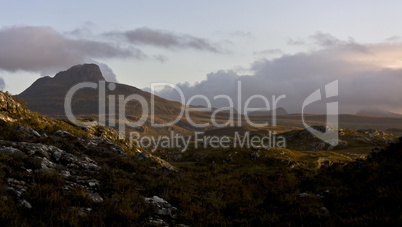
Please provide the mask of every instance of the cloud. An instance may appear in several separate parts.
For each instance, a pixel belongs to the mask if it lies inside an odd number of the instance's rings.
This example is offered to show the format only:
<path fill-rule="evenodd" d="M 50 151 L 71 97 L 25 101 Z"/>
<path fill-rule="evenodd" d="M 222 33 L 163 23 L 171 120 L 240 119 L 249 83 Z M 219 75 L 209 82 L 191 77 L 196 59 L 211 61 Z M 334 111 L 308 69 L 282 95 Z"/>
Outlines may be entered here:
<path fill-rule="evenodd" d="M 166 56 L 162 55 L 154 55 L 153 58 L 158 61 L 162 63 L 166 62 L 168 59 Z"/>
<path fill-rule="evenodd" d="M 394 36 L 390 37 L 384 40 L 387 42 L 401 42 L 402 41 L 402 37 L 398 36 Z"/>
<path fill-rule="evenodd" d="M 341 43 L 341 42 L 342 41 L 337 38 L 328 33 L 317 32 L 317 33 L 309 37 L 315 40 L 318 45 L 325 47 L 333 46 L 337 45 Z"/>
<path fill-rule="evenodd" d="M 246 38 L 253 38 L 252 34 L 250 33 L 252 32 L 238 31 L 234 31 L 236 32 L 232 32 L 228 35 L 234 36 Z"/>
<path fill-rule="evenodd" d="M 69 38 L 50 27 L 18 26 L 20 27 L 8 27 L 0 30 L 0 69 L 11 72 L 14 72 L 19 70 L 31 72 L 37 72 L 46 75 L 57 72 L 63 69 L 71 67 L 73 65 L 94 61 L 94 59 L 98 60 L 114 58 L 134 58 L 141 59 L 145 57 L 144 53 L 138 49 L 134 48 L 121 48 L 113 43 L 90 40 L 79 38 L 77 39 Z"/>
<path fill-rule="evenodd" d="M 145 27 L 135 29 L 123 32 L 109 32 L 104 34 L 104 36 L 108 36 L 123 37 L 127 41 L 132 44 L 139 45 L 149 45 L 163 48 L 174 49 L 193 49 L 218 53 L 222 52 L 218 47 L 214 45 L 207 39 L 201 38 L 186 34 L 177 34 L 173 32 L 169 31 L 153 29 Z"/>
<path fill-rule="evenodd" d="M 93 37 L 93 33 L 92 31 L 98 27 L 92 22 L 90 21 L 86 21 L 81 27 L 62 33 L 65 34 L 67 36 L 79 38 L 82 38 Z"/>
<path fill-rule="evenodd" d="M 92 22 L 87 22 L 83 27 L 66 32 L 59 32 L 51 27 L 43 26 L 22 26 L 4 27 L 0 29 L 0 70 L 11 72 L 22 71 L 33 72 L 38 73 L 43 76 L 52 75 L 73 65 L 87 63 L 95 63 L 99 65 L 106 79 L 112 81 L 117 81 L 116 76 L 111 68 L 103 62 L 109 59 L 123 59 L 130 58 L 140 60 L 150 58 L 162 63 L 168 60 L 166 56 L 159 54 L 155 54 L 150 57 L 138 48 L 146 45 L 150 45 L 161 48 L 176 49 L 192 49 L 219 53 L 221 50 L 206 39 L 200 38 L 186 34 L 178 34 L 168 31 L 151 29 L 145 27 L 122 32 L 111 32 L 100 35 L 92 32 L 95 26 Z"/>
<path fill-rule="evenodd" d="M 253 63 L 251 69 L 253 73 L 249 75 L 240 75 L 233 71 L 219 71 L 208 74 L 206 79 L 192 85 L 186 83 L 178 84 L 185 96 L 186 100 L 195 95 L 200 94 L 205 95 L 211 102 L 213 106 L 218 107 L 228 106 L 228 102 L 223 99 L 214 100 L 214 96 L 224 94 L 232 98 L 236 108 L 238 104 L 237 93 L 237 82 L 242 81 L 241 102 L 242 106 L 248 98 L 256 94 L 266 96 L 270 102 L 273 95 L 277 97 L 283 94 L 287 97 L 278 102 L 278 106 L 282 106 L 290 112 L 301 113 L 303 102 L 308 95 L 318 89 L 324 90 L 324 86 L 332 81 L 339 80 L 339 97 L 328 101 L 339 101 L 340 113 L 354 113 L 364 108 L 373 107 L 397 112 L 402 104 L 402 57 L 402 43 L 359 44 L 352 40 L 343 41 L 327 35 L 315 36 L 325 48 L 308 52 L 282 56 L 271 60 L 260 60 Z M 305 111 L 313 113 L 325 113 L 326 99 L 308 107 Z M 155 93 L 163 97 L 179 101 L 178 93 L 170 89 L 165 89 Z M 262 101 L 256 100 L 250 103 L 250 107 L 263 108 Z M 202 99 L 195 99 L 192 105 L 206 105 Z"/>
<path fill-rule="evenodd" d="M 295 40 L 295 39 L 288 38 L 287 43 L 289 45 L 295 45 L 293 46 L 301 45 L 305 45 L 306 43 L 306 42 L 300 39 Z"/>
<path fill-rule="evenodd" d="M 5 83 L 3 78 L 0 77 L 0 90 L 3 91 L 5 87 Z"/>
<path fill-rule="evenodd" d="M 282 55 L 285 53 L 282 50 L 278 49 L 265 49 L 267 50 L 258 51 L 254 51 L 253 54 L 254 55 L 258 56 L 275 55 Z"/>
<path fill-rule="evenodd" d="M 106 81 L 113 82 L 118 82 L 116 74 L 113 71 L 107 64 L 95 61 L 90 62 L 88 63 L 93 63 L 98 65 Z"/>

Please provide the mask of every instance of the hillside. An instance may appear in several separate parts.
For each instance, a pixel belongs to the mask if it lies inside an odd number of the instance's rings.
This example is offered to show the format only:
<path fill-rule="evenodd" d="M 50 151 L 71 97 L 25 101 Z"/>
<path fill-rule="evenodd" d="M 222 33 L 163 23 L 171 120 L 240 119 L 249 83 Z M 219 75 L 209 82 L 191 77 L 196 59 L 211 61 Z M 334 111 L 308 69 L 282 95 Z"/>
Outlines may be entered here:
<path fill-rule="evenodd" d="M 402 223 L 400 214 L 402 201 L 400 189 L 402 176 L 401 163 L 402 137 L 398 143 L 392 143 L 392 134 L 376 130 L 361 131 L 342 129 L 342 144 L 332 149 L 319 145 L 305 129 L 282 133 L 296 149 L 280 148 L 253 147 L 249 149 L 237 148 L 191 148 L 184 153 L 174 149 L 163 150 L 159 149 L 154 153 L 148 152 L 124 139 L 113 129 L 88 121 L 88 126 L 84 128 L 75 126 L 67 121 L 52 119 L 30 111 L 22 100 L 18 100 L 5 93 L 0 92 L 0 194 L 0 223 L 4 226 L 58 226 L 62 225 L 75 226 L 87 225 L 91 226 L 176 225 L 291 225 L 397 225 Z M 384 148 L 388 143 L 390 147 L 380 150 L 375 147 Z M 261 132 L 256 131 L 255 136 L 261 136 Z"/>

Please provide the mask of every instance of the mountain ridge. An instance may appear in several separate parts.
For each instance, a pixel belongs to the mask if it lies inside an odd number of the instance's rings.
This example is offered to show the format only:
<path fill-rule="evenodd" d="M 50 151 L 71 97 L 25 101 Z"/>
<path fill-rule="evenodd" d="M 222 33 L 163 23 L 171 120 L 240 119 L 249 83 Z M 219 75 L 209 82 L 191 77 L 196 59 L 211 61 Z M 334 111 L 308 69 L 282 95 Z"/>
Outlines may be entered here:
<path fill-rule="evenodd" d="M 398 117 L 398 118 L 402 117 L 402 114 L 391 112 L 389 111 L 376 108 L 365 108 L 367 109 L 363 109 L 357 112 L 356 114 L 365 115 L 369 115 L 383 117 Z"/>

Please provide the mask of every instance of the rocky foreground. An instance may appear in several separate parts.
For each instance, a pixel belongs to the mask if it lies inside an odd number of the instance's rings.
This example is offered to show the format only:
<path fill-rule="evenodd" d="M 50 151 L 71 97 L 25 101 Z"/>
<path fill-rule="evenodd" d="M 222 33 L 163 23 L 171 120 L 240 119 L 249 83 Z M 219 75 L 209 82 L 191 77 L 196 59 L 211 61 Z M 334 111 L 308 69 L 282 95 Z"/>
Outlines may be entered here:
<path fill-rule="evenodd" d="M 6 93 L 0 92 L 0 124 L 2 128 L 0 135 L 0 161 L 2 169 L 0 182 L 2 186 L 1 199 L 3 208 L 10 205 L 21 212 L 42 211 L 46 199 L 54 199 L 47 196 L 59 196 L 63 198 L 61 194 L 65 194 L 74 199 L 83 200 L 68 207 L 64 207 L 66 213 L 71 212 L 81 217 L 85 217 L 101 204 L 111 199 L 118 201 L 125 198 L 111 198 L 108 190 L 109 184 L 104 180 L 105 171 L 112 171 L 111 166 L 105 163 L 105 159 L 114 159 L 114 164 L 119 165 L 118 160 L 124 160 L 130 162 L 139 162 L 151 172 L 177 172 L 170 164 L 150 154 L 146 153 L 137 147 L 133 147 L 112 129 L 100 126 L 93 126 L 80 128 L 66 122 L 44 117 L 28 110 L 22 100 L 15 99 Z M 155 195 L 148 198 L 139 194 L 143 207 L 151 210 L 149 219 L 145 223 L 167 224 L 174 223 L 176 208 L 163 199 Z M 45 201 L 32 201 L 32 194 L 39 193 L 47 193 L 51 194 L 36 195 Z M 50 182 L 56 191 L 46 191 L 50 188 L 41 188 Z M 9 213 L 2 212 L 2 219 L 7 223 Z M 32 223 L 43 224 L 39 215 Z M 62 222 L 61 217 L 54 224 Z M 67 205 L 69 201 L 61 201 Z M 38 128 L 38 131 L 30 127 Z"/>

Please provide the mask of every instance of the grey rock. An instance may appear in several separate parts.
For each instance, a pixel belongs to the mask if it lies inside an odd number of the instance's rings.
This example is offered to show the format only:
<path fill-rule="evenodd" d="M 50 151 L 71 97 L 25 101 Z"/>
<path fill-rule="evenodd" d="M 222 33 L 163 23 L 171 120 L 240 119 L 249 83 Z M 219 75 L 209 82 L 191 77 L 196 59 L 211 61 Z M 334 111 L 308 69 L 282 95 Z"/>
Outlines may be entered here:
<path fill-rule="evenodd" d="M 23 133 L 24 137 L 33 137 L 31 136 L 35 137 L 40 138 L 41 136 L 38 132 L 33 129 L 29 127 L 24 125 L 21 125 L 16 127 L 16 131 Z"/>
<path fill-rule="evenodd" d="M 22 154 L 24 153 L 20 150 L 12 147 L 1 147 L 0 149 L 0 153 L 2 153 L 10 155 L 18 154 Z"/>
<path fill-rule="evenodd" d="M 64 171 L 60 171 L 62 172 L 60 173 L 63 178 L 68 178 L 72 175 L 71 174 L 69 171 L 65 170 L 62 170 Z"/>
<path fill-rule="evenodd" d="M 28 201 L 24 199 L 25 200 L 21 200 L 20 203 L 20 205 L 28 209 L 31 209 L 32 207 L 32 206 Z"/>
<path fill-rule="evenodd" d="M 151 217 L 149 221 L 150 221 L 150 224 L 157 226 L 169 226 L 169 224 L 163 220 L 159 218 L 154 219 L 154 218 Z"/>
<path fill-rule="evenodd" d="M 82 143 L 84 143 L 84 140 L 78 136 L 70 133 L 66 131 L 59 130 L 55 132 L 55 134 L 63 138 L 68 139 L 76 139 Z"/>
<path fill-rule="evenodd" d="M 41 164 L 41 168 L 47 170 L 51 170 L 55 168 L 56 166 L 56 164 L 50 161 L 45 157 L 43 157 L 42 160 Z"/>
<path fill-rule="evenodd" d="M 307 193 L 300 193 L 299 196 L 301 198 L 305 197 L 309 197 L 311 195 Z"/>
<path fill-rule="evenodd" d="M 121 147 L 116 145 L 116 144 L 109 140 L 105 138 L 99 137 L 92 137 L 94 138 L 90 138 L 89 142 L 87 144 L 88 147 L 93 147 L 98 146 L 101 144 L 104 146 L 109 150 L 116 154 L 124 155 L 128 155 L 127 154 L 124 149 L 124 148 Z"/>
<path fill-rule="evenodd" d="M 91 179 L 87 181 L 87 184 L 91 187 L 95 187 L 99 185 L 99 181 L 94 179 Z"/>
<path fill-rule="evenodd" d="M 62 155 L 63 154 L 59 151 L 55 151 L 53 154 L 53 158 L 54 157 L 56 161 L 59 161 Z"/>
<path fill-rule="evenodd" d="M 98 203 L 103 202 L 103 198 L 97 193 L 95 193 L 87 192 L 88 195 L 93 202 Z"/>
<path fill-rule="evenodd" d="M 134 155 L 134 158 L 136 158 L 140 160 L 149 159 L 150 157 L 150 155 L 144 152 Z"/>
<path fill-rule="evenodd" d="M 321 206 L 320 211 L 325 214 L 329 214 L 329 211 L 326 207 L 322 207 Z"/>
<path fill-rule="evenodd" d="M 157 214 L 161 215 L 162 216 L 168 216 L 172 218 L 175 218 L 176 216 L 177 208 L 173 206 L 165 200 L 157 196 L 152 196 L 154 197 L 146 198 L 145 197 L 145 201 L 153 205 L 157 210 Z"/>

